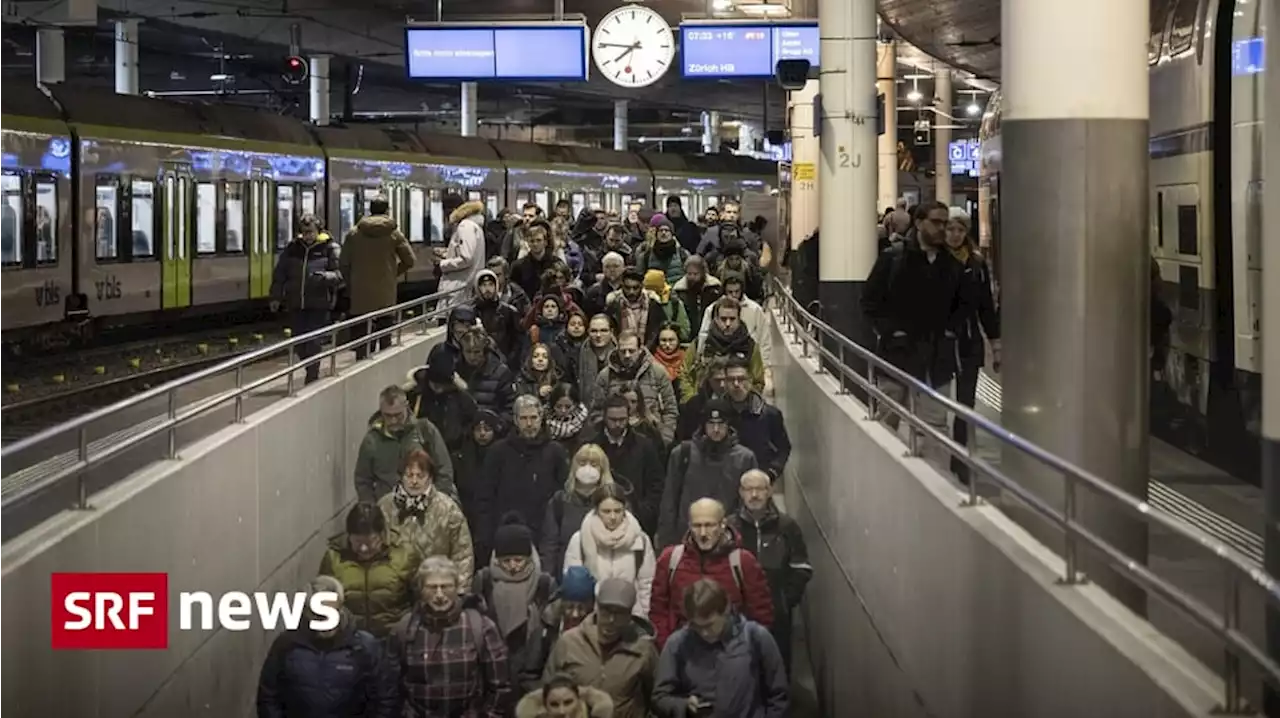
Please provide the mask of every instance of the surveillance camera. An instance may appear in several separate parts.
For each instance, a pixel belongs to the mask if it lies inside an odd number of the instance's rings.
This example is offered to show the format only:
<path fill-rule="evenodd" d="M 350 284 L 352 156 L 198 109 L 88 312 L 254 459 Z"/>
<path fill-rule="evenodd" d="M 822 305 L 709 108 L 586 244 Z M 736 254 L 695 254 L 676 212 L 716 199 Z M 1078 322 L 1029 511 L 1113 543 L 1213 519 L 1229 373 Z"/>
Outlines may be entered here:
<path fill-rule="evenodd" d="M 778 61 L 775 68 L 777 82 L 785 89 L 790 90 L 802 90 L 808 82 L 811 66 L 809 60 L 797 59 L 785 59 Z"/>

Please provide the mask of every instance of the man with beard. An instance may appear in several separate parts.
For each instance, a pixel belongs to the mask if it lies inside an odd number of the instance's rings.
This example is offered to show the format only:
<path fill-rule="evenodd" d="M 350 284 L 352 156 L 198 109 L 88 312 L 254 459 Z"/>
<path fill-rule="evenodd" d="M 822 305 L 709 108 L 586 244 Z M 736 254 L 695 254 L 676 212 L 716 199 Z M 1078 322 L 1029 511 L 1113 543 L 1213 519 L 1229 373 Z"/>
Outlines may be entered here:
<path fill-rule="evenodd" d="M 495 347 L 506 359 L 509 366 L 518 359 L 522 336 L 520 325 L 521 317 L 513 306 L 504 302 L 500 298 L 499 280 L 496 273 L 488 269 L 483 269 L 477 276 L 473 304 L 477 317 L 494 343 Z"/>
<path fill-rule="evenodd" d="M 700 255 L 690 255 L 685 263 L 685 276 L 672 287 L 672 293 L 684 306 L 691 323 L 702 321 L 708 308 L 723 295 L 723 288 L 721 280 L 709 274 L 705 260 Z M 692 329 L 699 329 L 699 326 L 691 326 Z"/>
<path fill-rule="evenodd" d="M 660 418 L 660 433 L 664 444 L 670 445 L 674 438 L 679 412 L 673 388 L 665 369 L 656 363 L 647 350 L 640 343 L 639 338 L 634 332 L 624 331 L 618 337 L 617 347 L 610 356 L 606 366 L 598 375 L 592 395 L 593 399 L 591 421 L 598 422 L 602 416 L 606 398 L 625 387 L 635 385 L 648 413 Z"/>
<path fill-rule="evenodd" d="M 530 297 L 537 295 L 541 289 L 541 279 L 544 273 L 549 270 L 559 261 L 550 248 L 551 226 L 543 220 L 535 220 L 528 228 L 526 235 L 529 253 L 517 260 L 511 267 L 511 281 L 518 285 Z"/>
<path fill-rule="evenodd" d="M 632 267 L 624 270 L 621 283 L 621 289 L 610 294 L 607 299 L 605 313 L 621 335 L 625 332 L 630 332 L 642 338 L 643 345 L 650 348 L 656 347 L 658 334 L 666 320 L 666 315 L 659 298 L 644 288 L 644 276 L 638 268 Z"/>
<path fill-rule="evenodd" d="M 257 715 L 261 718 L 284 718 L 294 716 L 362 716 L 366 718 L 400 718 L 394 668 L 387 665 L 380 643 L 371 633 L 357 629 L 350 613 L 343 604 L 343 585 L 332 576 L 318 576 L 307 585 L 308 602 L 317 593 L 335 593 L 338 597 L 339 625 L 327 631 L 316 631 L 309 627 L 310 620 L 320 618 L 308 612 L 307 621 L 302 627 L 282 633 L 273 642 L 262 667 L 257 696 Z"/>
<path fill-rule="evenodd" d="M 630 404 L 625 397 L 614 395 L 604 399 L 601 430 L 588 441 L 601 447 L 607 456 L 613 475 L 626 481 L 633 489 L 629 499 L 635 515 L 645 530 L 651 534 L 656 530 L 658 509 L 664 478 L 664 468 L 659 446 L 647 436 L 631 428 Z"/>
<path fill-rule="evenodd" d="M 690 253 L 677 243 L 672 222 L 661 214 L 652 217 L 651 224 L 655 231 L 653 246 L 638 250 L 635 265 L 642 277 L 647 270 L 656 269 L 662 271 L 669 284 L 676 284 L 684 275 L 684 264 Z"/>
<path fill-rule="evenodd" d="M 393 715 L 432 718 L 439 716 L 473 716 L 477 718 L 501 718 L 503 706 L 510 703 L 511 686 L 509 680 L 508 649 L 494 621 L 482 614 L 483 602 L 478 596 L 460 596 L 460 575 L 457 565 L 446 557 L 428 557 L 421 565 L 415 580 L 418 598 L 416 609 L 395 625 L 386 653 L 396 665 L 403 710 Z"/>
<path fill-rule="evenodd" d="M 736 227 L 739 235 L 744 239 L 748 248 L 758 256 L 761 250 L 761 238 L 749 229 L 743 228 L 740 220 L 741 206 L 737 200 L 728 200 L 721 205 L 718 225 L 710 227 L 703 236 L 696 253 L 705 257 L 714 264 L 712 257 L 720 253 L 722 249 L 722 241 L 721 232 L 726 224 Z"/>
<path fill-rule="evenodd" d="M 746 357 L 750 370 L 751 384 L 754 391 L 763 392 L 765 388 L 765 367 L 759 346 L 751 336 L 741 319 L 741 303 L 732 296 L 725 296 L 714 305 L 712 323 L 698 350 L 688 352 L 680 374 L 680 382 L 682 389 L 682 403 L 690 401 L 701 387 L 711 359 L 736 354 Z"/>
<path fill-rule="evenodd" d="M 665 215 L 672 224 L 676 240 L 686 253 L 691 254 L 695 252 L 702 238 L 701 232 L 695 223 L 691 222 L 684 211 L 681 198 L 677 196 L 669 196 L 666 201 L 666 210 Z"/>

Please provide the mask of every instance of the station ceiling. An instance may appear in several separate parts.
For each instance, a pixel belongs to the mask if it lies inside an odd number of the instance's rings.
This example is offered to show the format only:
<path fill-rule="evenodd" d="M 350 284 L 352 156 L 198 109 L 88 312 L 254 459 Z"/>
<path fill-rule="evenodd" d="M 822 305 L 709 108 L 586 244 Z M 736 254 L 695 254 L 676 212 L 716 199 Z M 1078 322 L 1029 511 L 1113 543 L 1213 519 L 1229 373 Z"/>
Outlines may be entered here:
<path fill-rule="evenodd" d="M 555 0 L 367 0 L 361 4 L 343 0 L 98 0 L 100 21 L 126 15 L 143 19 L 140 40 L 143 90 L 198 91 L 211 87 L 209 76 L 227 71 L 235 75 L 241 88 L 281 95 L 270 75 L 290 44 L 290 26 L 299 25 L 304 54 L 334 54 L 333 88 L 350 80 L 360 89 L 353 101 L 357 112 L 419 113 L 424 118 L 457 114 L 458 85 L 411 83 L 404 78 L 403 29 L 407 18 L 434 22 L 439 8 L 443 20 L 490 19 L 550 19 Z M 619 88 L 593 73 L 590 82 L 481 85 L 481 120 L 497 122 L 612 126 L 612 99 L 629 99 L 632 130 L 650 125 L 656 130 L 695 121 L 700 111 L 711 110 L 772 129 L 784 127 L 784 93 L 771 82 L 743 81 L 684 84 L 675 70 L 651 87 L 635 90 Z M 881 18 L 891 31 L 916 47 L 899 50 L 900 76 L 913 72 L 930 74 L 942 67 L 939 60 L 982 78 L 998 77 L 999 0 L 879 0 Z M 74 61 L 109 79 L 114 48 L 108 26 L 101 22 L 96 30 L 81 31 L 72 59 L 72 40 L 68 40 L 69 72 Z M 705 16 L 711 0 L 648 0 L 674 27 L 683 18 Z M 617 0 L 563 0 L 565 14 L 585 17 L 590 26 L 624 2 Z M 54 3 L 19 2 L 19 15 L 36 24 L 53 20 L 44 14 Z M 22 63 L 21 38 L 5 32 L 5 72 Z M 793 17 L 815 17 L 817 0 L 791 0 Z M 306 102 L 305 92 L 282 95 L 284 104 Z M 931 83 L 918 89 L 932 97 Z"/>

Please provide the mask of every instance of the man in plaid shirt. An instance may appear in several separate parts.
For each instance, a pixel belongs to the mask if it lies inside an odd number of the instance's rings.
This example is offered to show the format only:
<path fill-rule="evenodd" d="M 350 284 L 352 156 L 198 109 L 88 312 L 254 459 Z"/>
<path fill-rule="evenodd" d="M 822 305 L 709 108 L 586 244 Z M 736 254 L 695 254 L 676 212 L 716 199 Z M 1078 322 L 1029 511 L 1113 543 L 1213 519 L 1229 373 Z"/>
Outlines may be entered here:
<path fill-rule="evenodd" d="M 510 689 L 507 664 L 507 647 L 495 624 L 480 612 L 481 603 L 475 596 L 459 596 L 459 570 L 455 563 L 446 557 L 434 556 L 423 561 L 417 575 L 418 607 L 394 626 L 388 646 L 393 669 L 398 671 L 398 682 L 405 715 L 417 718 L 503 718 L 499 707 L 505 704 Z"/>

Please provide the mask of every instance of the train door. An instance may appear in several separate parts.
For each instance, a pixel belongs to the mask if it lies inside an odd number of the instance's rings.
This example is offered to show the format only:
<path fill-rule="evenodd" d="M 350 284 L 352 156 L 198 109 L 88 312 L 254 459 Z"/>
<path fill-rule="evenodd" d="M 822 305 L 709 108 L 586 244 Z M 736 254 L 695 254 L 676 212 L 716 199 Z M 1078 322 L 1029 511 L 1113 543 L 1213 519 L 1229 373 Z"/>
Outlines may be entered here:
<path fill-rule="evenodd" d="M 270 228 L 270 188 L 267 181 L 262 179 L 255 179 L 250 182 L 249 250 L 250 260 L 250 298 L 263 298 L 269 295 L 274 262 L 274 253 L 272 235 Z"/>
<path fill-rule="evenodd" d="M 190 239 L 191 233 L 191 218 L 189 210 L 192 202 L 192 181 L 187 174 L 171 170 L 164 175 L 164 241 L 162 247 L 162 309 L 168 309 L 188 307 L 191 303 L 191 273 L 192 269 Z"/>

